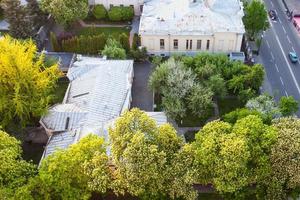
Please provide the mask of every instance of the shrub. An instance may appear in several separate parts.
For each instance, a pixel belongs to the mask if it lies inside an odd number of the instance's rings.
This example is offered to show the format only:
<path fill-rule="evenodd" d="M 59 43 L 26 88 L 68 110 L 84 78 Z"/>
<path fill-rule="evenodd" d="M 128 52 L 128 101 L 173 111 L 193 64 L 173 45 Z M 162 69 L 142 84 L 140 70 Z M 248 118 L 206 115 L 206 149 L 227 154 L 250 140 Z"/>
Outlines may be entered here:
<path fill-rule="evenodd" d="M 108 58 L 113 59 L 126 59 L 126 51 L 124 50 L 119 42 L 115 40 L 110 38 L 109 40 L 108 38 L 107 44 L 105 46 L 104 50 L 102 51 L 102 55 L 106 55 Z"/>
<path fill-rule="evenodd" d="M 129 37 L 126 33 L 122 33 L 119 37 L 119 41 L 121 45 L 126 51 L 127 52 L 131 51 L 130 50 Z"/>
<path fill-rule="evenodd" d="M 122 20 L 125 21 L 131 21 L 133 19 L 134 15 L 134 9 L 131 7 L 123 7 L 122 10 Z"/>
<path fill-rule="evenodd" d="M 68 32 L 63 32 L 59 34 L 57 38 L 57 39 L 60 44 L 63 40 L 67 40 L 73 38 L 74 36 L 72 33 Z"/>
<path fill-rule="evenodd" d="M 125 7 L 113 6 L 108 12 L 108 16 L 111 21 L 129 21 L 133 19 L 134 15 L 134 11 L 132 7 Z"/>
<path fill-rule="evenodd" d="M 122 21 L 122 8 L 120 7 L 112 7 L 108 12 L 108 14 L 109 20 L 114 21 Z"/>
<path fill-rule="evenodd" d="M 138 47 L 139 45 L 140 47 L 140 37 L 138 36 L 139 35 L 135 33 L 133 38 L 132 45 L 132 49 L 137 49 Z"/>
<path fill-rule="evenodd" d="M 139 49 L 134 49 L 130 50 L 130 55 L 134 60 L 135 61 L 139 62 L 142 61 L 146 60 L 147 56 L 147 51 L 145 47 L 144 47 L 140 49 L 138 48 Z"/>
<path fill-rule="evenodd" d="M 93 16 L 97 19 L 105 19 L 107 16 L 107 11 L 103 5 L 101 4 L 99 5 L 94 6 L 92 12 Z"/>
<path fill-rule="evenodd" d="M 61 51 L 61 48 L 59 44 L 56 36 L 55 33 L 51 32 L 50 34 L 50 38 L 51 46 L 53 50 L 53 51 L 57 52 Z"/>
<path fill-rule="evenodd" d="M 299 108 L 299 103 L 295 100 L 293 96 L 286 97 L 285 96 L 281 97 L 281 98 L 279 102 L 279 108 L 281 112 L 284 116 L 288 116 L 293 114 L 297 112 Z"/>

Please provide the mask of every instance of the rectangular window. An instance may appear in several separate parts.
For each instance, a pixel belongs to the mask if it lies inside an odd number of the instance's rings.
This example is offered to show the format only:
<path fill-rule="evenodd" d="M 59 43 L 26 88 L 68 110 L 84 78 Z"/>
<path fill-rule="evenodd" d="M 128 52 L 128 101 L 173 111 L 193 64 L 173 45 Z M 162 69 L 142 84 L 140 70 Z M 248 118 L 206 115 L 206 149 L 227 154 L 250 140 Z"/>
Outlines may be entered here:
<path fill-rule="evenodd" d="M 165 48 L 165 44 L 164 39 L 160 39 L 160 49 L 164 49 Z"/>
<path fill-rule="evenodd" d="M 178 40 L 176 39 L 174 39 L 173 43 L 174 49 L 178 49 Z"/>
<path fill-rule="evenodd" d="M 192 48 L 192 40 L 190 40 L 190 51 Z"/>
<path fill-rule="evenodd" d="M 197 40 L 197 49 L 200 50 L 201 50 L 201 45 L 202 41 L 201 40 Z"/>
<path fill-rule="evenodd" d="M 209 50 L 210 46 L 210 40 L 207 40 L 206 50 Z"/>
<path fill-rule="evenodd" d="M 218 51 L 223 51 L 224 45 L 224 40 L 219 40 Z"/>
<path fill-rule="evenodd" d="M 186 40 L 186 48 L 188 51 L 189 47 L 189 40 Z"/>

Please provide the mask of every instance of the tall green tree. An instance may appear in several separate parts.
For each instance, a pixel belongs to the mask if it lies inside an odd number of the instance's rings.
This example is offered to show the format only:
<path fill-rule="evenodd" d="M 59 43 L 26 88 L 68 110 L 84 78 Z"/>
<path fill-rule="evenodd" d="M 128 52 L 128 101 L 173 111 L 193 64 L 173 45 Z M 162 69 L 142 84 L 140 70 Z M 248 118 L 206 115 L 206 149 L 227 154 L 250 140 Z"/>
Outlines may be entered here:
<path fill-rule="evenodd" d="M 27 186 L 23 188 L 19 195 L 28 196 L 34 199 L 89 199 L 93 191 L 98 192 L 102 194 L 106 193 L 109 188 L 112 181 L 111 172 L 108 163 L 108 157 L 106 154 L 106 147 L 104 143 L 104 139 L 92 134 L 91 134 L 81 139 L 78 143 L 77 143 L 64 150 L 58 150 L 53 154 L 43 160 L 39 169 L 39 173 Z"/>
<path fill-rule="evenodd" d="M 283 116 L 287 116 L 295 114 L 298 111 L 299 107 L 299 102 L 295 100 L 293 96 L 284 97 L 286 96 L 282 97 L 281 96 L 279 103 L 279 108 L 280 110 L 283 115 Z"/>
<path fill-rule="evenodd" d="M 21 157 L 22 151 L 20 144 L 20 142 L 13 137 L 9 136 L 6 132 L 0 130 L 0 161 L 1 159 L 0 166 L 0 195 L 2 199 L 12 199 L 14 195 L 15 191 L 16 191 L 21 187 L 27 184 L 28 180 L 36 174 L 37 170 L 36 166 L 29 162 L 24 161 Z"/>
<path fill-rule="evenodd" d="M 116 168 L 116 178 L 119 183 L 119 190 L 123 187 L 123 192 L 128 191 L 129 193 L 142 199 L 174 199 L 179 198 L 190 199 L 195 197 L 195 192 L 192 187 L 193 183 L 193 152 L 189 146 L 185 146 L 183 140 L 177 136 L 175 129 L 171 125 L 167 124 L 158 127 L 153 119 L 152 119 L 145 113 L 137 109 L 133 109 L 124 113 L 115 123 L 115 127 L 110 129 L 109 133 L 111 140 L 113 157 Z"/>
<path fill-rule="evenodd" d="M 33 119 L 39 117 L 46 112 L 48 105 L 52 98 L 51 95 L 56 84 L 56 82 L 60 74 L 57 64 L 50 67 L 45 67 L 44 62 L 44 54 L 37 55 L 37 49 L 32 40 L 23 41 L 19 41 L 8 36 L 6 36 L 0 40 L 0 118 L 0 123 L 3 128 L 11 123 L 20 123 L 24 126 L 29 123 Z"/>
<path fill-rule="evenodd" d="M 202 128 L 196 136 L 196 141 L 192 144 L 196 152 L 196 162 L 201 170 L 198 174 L 198 178 L 199 182 L 205 184 L 212 183 L 218 192 L 225 195 L 229 194 L 233 194 L 232 198 L 236 198 L 247 190 L 246 189 L 254 183 L 258 185 L 264 184 L 266 179 L 271 174 L 271 169 L 269 159 L 272 145 L 276 142 L 277 133 L 274 128 L 264 124 L 262 120 L 259 116 L 250 115 L 239 120 L 234 125 L 220 121 L 216 121 L 209 123 Z"/>
<path fill-rule="evenodd" d="M 56 21 L 66 27 L 67 27 L 77 20 L 86 18 L 88 15 L 89 10 L 88 1 L 86 0 L 41 0 L 40 4 L 43 11 L 49 13 L 54 17 Z"/>
<path fill-rule="evenodd" d="M 33 24 L 32 22 L 27 15 L 26 7 L 22 6 L 19 0 L 2 0 L 1 2 L 1 6 L 4 10 L 4 14 L 9 24 L 9 32 L 11 36 L 17 38 L 22 39 L 26 39 L 32 37 L 34 33 Z"/>
<path fill-rule="evenodd" d="M 39 6 L 39 4 L 37 0 L 26 0 L 27 2 L 27 7 L 26 5 L 27 13 L 28 17 L 31 22 L 32 22 L 34 27 L 37 28 L 38 28 L 43 25 L 46 21 L 47 16 L 41 10 Z"/>
<path fill-rule="evenodd" d="M 250 38 L 255 39 L 259 33 L 269 28 L 269 24 L 267 16 L 267 12 L 265 8 L 265 6 L 263 2 L 258 0 L 254 0 L 247 4 L 247 5 L 245 9 L 245 15 L 243 19 L 244 24 L 247 32 L 249 34 Z"/>

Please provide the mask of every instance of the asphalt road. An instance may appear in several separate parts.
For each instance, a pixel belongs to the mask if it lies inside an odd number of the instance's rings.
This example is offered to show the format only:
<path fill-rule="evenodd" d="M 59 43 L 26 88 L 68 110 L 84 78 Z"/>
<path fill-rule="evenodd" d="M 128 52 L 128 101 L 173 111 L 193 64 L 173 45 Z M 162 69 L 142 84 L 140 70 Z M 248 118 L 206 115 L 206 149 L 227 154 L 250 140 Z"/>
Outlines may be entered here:
<path fill-rule="evenodd" d="M 264 0 L 268 11 L 271 9 L 276 11 L 278 17 L 277 21 L 270 21 L 270 29 L 264 33 L 258 61 L 262 63 L 265 67 L 266 73 L 266 79 L 264 85 L 263 90 L 275 96 L 275 99 L 278 100 L 282 96 L 292 96 L 300 102 L 300 61 L 294 64 L 290 62 L 288 55 L 289 52 L 297 52 L 298 56 L 300 55 L 300 35 L 296 31 L 292 24 L 288 19 L 283 5 L 281 0 Z M 300 116 L 300 109 L 296 115 Z"/>

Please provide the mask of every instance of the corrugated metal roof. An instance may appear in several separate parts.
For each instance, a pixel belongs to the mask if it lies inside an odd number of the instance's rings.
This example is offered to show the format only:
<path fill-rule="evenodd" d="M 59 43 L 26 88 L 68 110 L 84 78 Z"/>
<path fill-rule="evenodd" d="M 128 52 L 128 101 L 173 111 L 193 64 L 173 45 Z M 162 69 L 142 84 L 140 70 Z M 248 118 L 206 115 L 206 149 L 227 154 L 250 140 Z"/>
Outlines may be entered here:
<path fill-rule="evenodd" d="M 155 120 L 158 126 L 160 126 L 168 122 L 167 119 L 167 117 L 164 112 L 146 112 L 148 115 L 149 116 Z"/>
<path fill-rule="evenodd" d="M 44 153 L 44 157 L 46 157 L 51 154 L 57 150 L 61 149 L 65 149 L 66 148 L 74 142 L 75 137 L 75 133 L 67 132 L 63 132 L 61 133 L 57 133 L 50 137 L 49 141 Z"/>
<path fill-rule="evenodd" d="M 78 62 L 77 60 L 69 70 L 67 75 L 70 80 L 69 90 L 67 92 L 64 103 L 50 108 L 48 114 L 41 119 L 41 120 L 46 127 L 54 132 L 59 131 L 64 131 L 63 133 L 59 133 L 50 138 L 49 143 L 45 151 L 45 156 L 49 155 L 50 149 L 61 148 L 65 148 L 75 141 L 74 137 L 70 135 L 76 135 L 75 138 L 79 139 L 87 134 L 92 133 L 108 138 L 106 128 L 106 124 L 111 123 L 111 121 L 120 115 L 127 95 L 131 89 L 132 83 L 133 61 L 129 60 L 103 60 L 99 58 L 83 57 Z"/>

